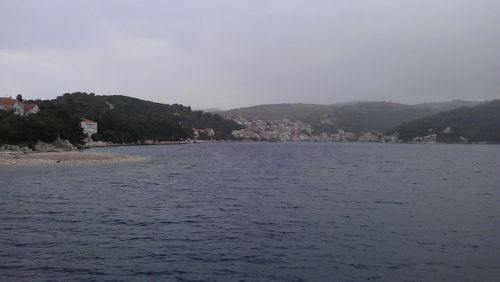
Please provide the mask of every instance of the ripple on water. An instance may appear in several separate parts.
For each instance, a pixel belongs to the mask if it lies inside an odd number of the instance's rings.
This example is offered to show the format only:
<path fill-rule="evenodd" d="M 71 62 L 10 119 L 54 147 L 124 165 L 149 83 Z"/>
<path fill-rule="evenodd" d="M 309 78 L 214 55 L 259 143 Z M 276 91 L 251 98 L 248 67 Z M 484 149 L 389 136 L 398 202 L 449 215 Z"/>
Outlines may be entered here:
<path fill-rule="evenodd" d="M 149 157 L 144 162 L 102 166 L 30 168 L 0 171 L 0 274 L 6 280 L 73 281 L 120 280 L 191 281 L 297 281 L 434 280 L 453 281 L 468 280 L 491 281 L 500 276 L 497 264 L 500 232 L 498 221 L 499 146 L 433 146 L 358 144 L 276 144 L 244 143 L 239 144 L 199 144 L 191 146 L 159 146 L 108 148 L 99 150 Z"/>

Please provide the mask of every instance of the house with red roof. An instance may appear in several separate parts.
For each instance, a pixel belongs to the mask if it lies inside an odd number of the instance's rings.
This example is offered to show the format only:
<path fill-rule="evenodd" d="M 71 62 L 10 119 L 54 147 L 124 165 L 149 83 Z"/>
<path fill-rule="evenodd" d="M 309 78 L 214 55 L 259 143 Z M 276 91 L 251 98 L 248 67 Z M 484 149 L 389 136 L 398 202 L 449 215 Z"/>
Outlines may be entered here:
<path fill-rule="evenodd" d="M 15 114 L 20 115 L 24 115 L 24 104 L 15 99 L 13 99 L 10 97 L 0 97 L 0 110 L 10 110 L 14 112 Z"/>
<path fill-rule="evenodd" d="M 28 104 L 24 104 L 24 115 L 35 114 L 39 112 L 39 108 L 37 104 L 29 103 Z"/>

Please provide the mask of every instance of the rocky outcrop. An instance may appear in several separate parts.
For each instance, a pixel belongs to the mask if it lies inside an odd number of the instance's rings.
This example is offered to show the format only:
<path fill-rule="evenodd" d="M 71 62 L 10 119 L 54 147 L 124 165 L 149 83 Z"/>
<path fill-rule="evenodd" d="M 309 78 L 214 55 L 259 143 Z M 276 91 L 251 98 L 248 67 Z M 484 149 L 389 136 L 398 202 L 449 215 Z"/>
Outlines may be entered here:
<path fill-rule="evenodd" d="M 47 143 L 39 141 L 31 148 L 25 146 L 11 145 L 7 144 L 3 145 L 0 145 L 0 152 L 15 152 L 20 153 L 43 152 L 63 152 L 74 151 L 77 149 L 67 140 L 62 139 L 58 139 L 51 143 Z"/>
<path fill-rule="evenodd" d="M 34 150 L 37 152 L 59 152 L 70 151 L 74 151 L 77 149 L 67 140 L 61 139 L 59 138 L 50 144 L 42 142 L 38 142 L 35 146 L 34 144 Z"/>
<path fill-rule="evenodd" d="M 0 145 L 0 152 L 12 152 L 29 153 L 34 151 L 28 147 L 27 147 L 12 145 L 4 144 L 6 145 Z"/>

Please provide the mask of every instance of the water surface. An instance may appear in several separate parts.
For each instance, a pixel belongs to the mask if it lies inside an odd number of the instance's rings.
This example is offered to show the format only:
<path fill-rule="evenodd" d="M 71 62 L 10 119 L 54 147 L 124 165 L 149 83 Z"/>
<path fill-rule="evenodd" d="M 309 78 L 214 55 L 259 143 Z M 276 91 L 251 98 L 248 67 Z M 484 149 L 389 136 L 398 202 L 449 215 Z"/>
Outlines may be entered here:
<path fill-rule="evenodd" d="M 500 210 L 500 146 L 462 145 L 426 145 L 331 143 L 230 143 L 106 148 L 93 151 L 119 153 L 149 157 L 146 161 L 112 164 L 28 167 L 0 167 L 0 280 L 11 281 L 93 281 L 147 280 L 152 281 L 333 281 L 337 280 L 476 281 L 494 281 L 500 279 L 500 227 L 498 217 Z"/>

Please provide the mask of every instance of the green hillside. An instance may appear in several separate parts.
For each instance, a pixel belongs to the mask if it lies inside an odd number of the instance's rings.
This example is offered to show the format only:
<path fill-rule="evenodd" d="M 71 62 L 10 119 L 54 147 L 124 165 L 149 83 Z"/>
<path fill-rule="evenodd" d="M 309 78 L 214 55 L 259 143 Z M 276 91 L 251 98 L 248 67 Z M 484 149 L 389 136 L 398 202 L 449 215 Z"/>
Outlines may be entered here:
<path fill-rule="evenodd" d="M 442 112 L 452 110 L 461 107 L 471 107 L 476 106 L 484 102 L 475 101 L 463 100 L 451 100 L 453 101 L 438 102 L 426 103 L 422 103 L 413 105 L 413 107 L 421 108 L 426 109 L 432 110 L 436 112 Z"/>
<path fill-rule="evenodd" d="M 385 130 L 401 123 L 426 116 L 435 113 L 433 110 L 396 103 L 384 102 L 352 102 L 354 103 L 327 105 L 305 104 L 281 104 L 261 105 L 252 107 L 235 109 L 221 112 L 219 114 L 227 118 L 242 117 L 248 119 L 277 120 L 285 118 L 292 120 L 301 120 L 312 125 L 314 131 L 318 133 L 325 132 L 327 133 L 334 132 L 341 128 L 345 130 L 354 132 L 374 130 Z"/>
<path fill-rule="evenodd" d="M 98 133 L 93 139 L 109 141 L 116 143 L 133 143 L 145 140 L 175 141 L 193 137 L 192 128 L 203 128 L 210 127 L 214 129 L 217 138 L 229 138 L 233 129 L 238 128 L 236 123 L 224 119 L 220 116 L 199 111 L 192 111 L 190 107 L 177 104 L 170 105 L 151 102 L 125 96 L 101 96 L 79 92 L 70 94 L 65 94 L 53 100 L 48 100 L 40 102 L 40 113 L 22 117 L 16 116 L 11 113 L 0 112 L 0 142 L 9 143 L 33 142 L 39 140 L 50 142 L 59 136 L 73 143 L 81 143 L 83 138 L 79 122 L 84 117 L 98 122 Z"/>
<path fill-rule="evenodd" d="M 471 142 L 485 142 L 500 143 L 500 100 L 495 100 L 472 107 L 462 107 L 449 111 L 436 114 L 402 124 L 388 131 L 390 133 L 398 132 L 400 137 L 405 141 L 409 141 L 416 137 L 420 137 L 432 134 L 437 134 L 438 141 L 443 142 L 459 142 L 461 136 Z M 448 127 L 451 129 L 443 133 Z"/>
<path fill-rule="evenodd" d="M 426 109 L 415 108 L 411 106 L 402 104 L 387 102 L 360 102 L 358 103 L 340 106 L 332 106 L 327 114 L 311 114 L 304 120 L 308 123 L 312 125 L 315 132 L 325 132 L 329 133 L 334 132 L 341 128 L 350 132 L 373 131 L 382 131 L 395 126 L 401 123 L 423 117 L 434 113 L 430 110 Z"/>
<path fill-rule="evenodd" d="M 302 120 L 313 113 L 328 113 L 332 106 L 327 105 L 309 104 L 304 104 L 300 103 L 290 104 L 282 103 L 284 104 L 269 104 L 233 109 L 219 112 L 217 113 L 227 118 L 237 118 L 241 116 L 246 119 L 278 120 L 286 118 L 292 120 Z"/>
<path fill-rule="evenodd" d="M 355 102 L 329 105 L 307 104 L 275 104 L 261 105 L 218 112 L 221 115 L 227 118 L 233 118 L 242 117 L 247 119 L 278 120 L 286 118 L 293 121 L 300 120 L 312 125 L 315 133 L 332 133 L 341 128 L 350 132 L 373 131 L 384 131 L 394 127 L 402 123 L 428 116 L 440 112 L 458 108 L 464 106 L 475 106 L 481 104 L 481 102 L 474 101 L 454 100 L 453 101 L 430 103 L 423 103 L 414 105 L 410 105 L 388 102 Z"/>

